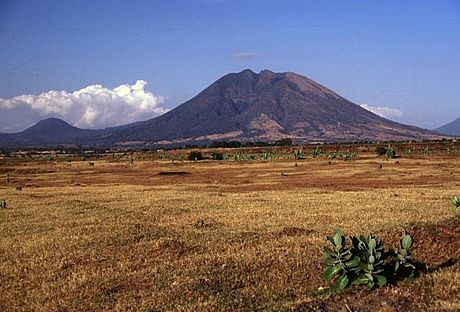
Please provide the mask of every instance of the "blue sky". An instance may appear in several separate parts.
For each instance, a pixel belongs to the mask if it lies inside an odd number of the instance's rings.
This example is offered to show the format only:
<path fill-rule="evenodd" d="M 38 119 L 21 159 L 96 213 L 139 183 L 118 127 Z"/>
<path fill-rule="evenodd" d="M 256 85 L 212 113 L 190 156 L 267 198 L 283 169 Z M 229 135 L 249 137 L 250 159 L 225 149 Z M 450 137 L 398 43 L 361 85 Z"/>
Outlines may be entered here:
<path fill-rule="evenodd" d="M 395 120 L 428 128 L 440 126 L 460 116 L 460 1 L 285 1 L 215 0 L 122 1 L 0 0 L 0 131 L 17 131 L 47 116 L 56 116 L 82 127 L 103 127 L 153 117 L 186 101 L 224 74 L 249 68 L 257 72 L 265 68 L 278 72 L 291 71 L 304 75 L 332 89 L 355 103 L 380 108 L 382 113 Z M 115 104 L 106 102 L 109 97 Z"/>

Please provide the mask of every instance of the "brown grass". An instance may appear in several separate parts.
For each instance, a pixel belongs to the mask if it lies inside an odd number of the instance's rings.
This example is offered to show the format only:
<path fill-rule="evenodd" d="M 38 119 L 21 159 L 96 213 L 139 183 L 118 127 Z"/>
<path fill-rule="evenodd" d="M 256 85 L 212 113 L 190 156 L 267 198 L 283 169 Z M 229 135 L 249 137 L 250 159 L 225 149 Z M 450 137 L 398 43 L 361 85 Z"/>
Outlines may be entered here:
<path fill-rule="evenodd" d="M 347 311 L 347 307 L 359 311 L 443 310 L 454 311 L 460 309 L 460 223 L 450 213 L 450 199 L 460 192 L 460 161 L 458 157 L 439 156 L 403 158 L 385 161 L 369 153 L 352 162 L 334 161 L 330 166 L 327 159 L 264 161 L 182 162 L 135 160 L 133 165 L 123 161 L 98 160 L 93 167 L 86 161 L 59 162 L 2 160 L 0 171 L 10 173 L 10 183 L 0 181 L 0 197 L 7 200 L 8 208 L 0 211 L 0 311 L 117 310 L 233 311 L 250 310 Z M 419 277 L 373 291 L 354 289 L 338 295 L 320 295 L 317 288 L 328 286 L 322 279 L 321 251 L 325 238 L 339 226 L 348 234 L 373 232 L 383 237 L 389 248 L 406 228 L 415 238 L 415 257 L 429 268 Z M 186 175 L 161 175 L 160 172 L 188 172 Z"/>

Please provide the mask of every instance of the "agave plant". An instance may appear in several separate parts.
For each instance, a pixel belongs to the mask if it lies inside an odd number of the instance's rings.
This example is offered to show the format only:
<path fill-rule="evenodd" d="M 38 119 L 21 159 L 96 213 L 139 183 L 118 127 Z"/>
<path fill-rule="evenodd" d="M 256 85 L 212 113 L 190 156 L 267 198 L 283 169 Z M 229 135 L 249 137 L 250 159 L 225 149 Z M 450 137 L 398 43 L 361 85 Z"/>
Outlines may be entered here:
<path fill-rule="evenodd" d="M 394 274 L 405 276 L 413 276 L 416 268 L 412 260 L 411 254 L 412 240 L 411 236 L 406 233 L 400 241 L 400 246 L 396 250 L 394 258 L 394 264 L 395 262 L 394 270 Z"/>
<path fill-rule="evenodd" d="M 384 244 L 380 239 L 370 234 L 367 238 L 362 235 L 352 238 L 352 245 L 353 253 L 359 255 L 360 261 L 360 267 L 361 269 L 357 278 L 353 281 L 353 285 L 365 285 L 371 290 L 375 285 L 382 286 L 387 283 L 387 278 L 383 275 L 384 271 Z"/>
<path fill-rule="evenodd" d="M 332 244 L 332 248 L 328 247 L 324 247 L 323 258 L 323 263 L 325 267 L 324 276 L 326 280 L 330 281 L 335 279 L 335 283 L 333 285 L 333 289 L 341 291 L 347 286 L 352 278 L 350 275 L 355 274 L 359 271 L 360 259 L 352 254 L 350 249 L 345 246 L 345 238 L 340 229 L 337 229 L 333 237 L 329 236 L 326 238 Z"/>

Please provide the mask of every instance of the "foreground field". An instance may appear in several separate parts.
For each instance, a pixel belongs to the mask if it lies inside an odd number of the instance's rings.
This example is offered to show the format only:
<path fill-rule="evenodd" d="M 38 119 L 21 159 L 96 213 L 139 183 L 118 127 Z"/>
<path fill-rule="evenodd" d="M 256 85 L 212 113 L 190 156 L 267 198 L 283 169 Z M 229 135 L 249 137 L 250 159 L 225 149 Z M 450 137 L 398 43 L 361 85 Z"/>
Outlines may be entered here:
<path fill-rule="evenodd" d="M 115 310 L 242 311 L 246 310 L 297 311 L 458 311 L 460 307 L 460 217 L 454 217 L 450 210 L 451 197 L 460 193 L 460 158 L 456 156 L 417 156 L 386 160 L 371 153 L 362 153 L 358 159 L 350 161 L 319 159 L 264 161 L 204 161 L 200 162 L 157 160 L 114 161 L 107 159 L 92 161 L 33 161 L 4 159 L 0 165 L 0 173 L 8 178 L 0 185 L 0 198 L 7 199 L 8 207 L 0 212 L 0 310 L 58 311 L 67 310 Z M 318 290 L 328 285 L 322 280 L 321 256 L 325 238 L 339 226 L 348 234 L 372 232 L 382 237 L 388 247 L 393 247 L 405 229 L 415 238 L 414 257 L 426 266 L 420 277 L 403 281 L 371 292 L 363 289 L 351 289 L 340 295 Z"/>

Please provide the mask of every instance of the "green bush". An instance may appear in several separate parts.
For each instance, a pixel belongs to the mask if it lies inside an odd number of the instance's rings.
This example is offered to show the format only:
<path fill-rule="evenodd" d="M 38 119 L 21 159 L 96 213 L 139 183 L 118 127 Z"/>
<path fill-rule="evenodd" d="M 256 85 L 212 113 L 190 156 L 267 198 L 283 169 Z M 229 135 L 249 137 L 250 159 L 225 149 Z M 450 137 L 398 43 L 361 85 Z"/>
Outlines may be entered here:
<path fill-rule="evenodd" d="M 5 199 L 0 199 L 0 209 L 6 209 L 7 207 L 7 203 Z"/>
<path fill-rule="evenodd" d="M 200 160 L 204 159 L 202 153 L 198 151 L 191 151 L 189 154 L 188 159 L 191 160 Z"/>
<path fill-rule="evenodd" d="M 386 157 L 389 158 L 395 158 L 396 156 L 396 151 L 392 148 L 388 148 L 385 154 Z"/>
<path fill-rule="evenodd" d="M 385 253 L 383 241 L 371 234 L 366 237 L 362 235 L 350 237 L 348 240 L 344 237 L 341 230 L 338 228 L 333 236 L 328 236 L 327 239 L 332 245 L 332 247 L 324 246 L 323 259 L 323 264 L 325 268 L 323 277 L 328 281 L 333 282 L 331 290 L 340 291 L 349 286 L 364 285 L 371 289 L 377 286 L 383 286 L 393 279 L 395 279 L 414 275 L 416 269 L 411 257 L 412 238 L 406 233 L 400 242 L 400 247 L 395 250 L 391 249 Z"/>

